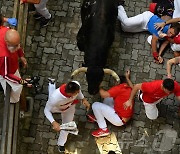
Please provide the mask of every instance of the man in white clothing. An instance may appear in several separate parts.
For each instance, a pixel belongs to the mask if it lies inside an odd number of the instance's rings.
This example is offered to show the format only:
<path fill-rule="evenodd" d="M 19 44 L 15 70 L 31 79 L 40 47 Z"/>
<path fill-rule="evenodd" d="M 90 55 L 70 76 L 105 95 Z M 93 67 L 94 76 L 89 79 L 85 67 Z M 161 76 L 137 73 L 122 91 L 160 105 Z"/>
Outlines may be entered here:
<path fill-rule="evenodd" d="M 75 110 L 75 104 L 79 103 L 78 99 L 81 100 L 82 100 L 83 105 L 88 109 L 90 108 L 90 104 L 89 103 L 84 97 L 80 89 L 80 85 L 79 82 L 75 81 L 72 81 L 66 84 L 61 85 L 60 87 L 56 89 L 54 81 L 52 79 L 48 79 L 50 80 L 49 87 L 49 97 L 45 108 L 44 111 L 46 118 L 51 122 L 52 126 L 53 129 L 58 132 L 60 131 L 60 133 L 57 144 L 59 152 L 64 152 L 65 150 L 64 144 L 65 144 L 67 140 L 68 132 L 64 130 L 61 130 L 60 125 L 53 117 L 52 113 L 61 113 L 62 119 L 62 123 L 67 123 L 73 121 Z"/>

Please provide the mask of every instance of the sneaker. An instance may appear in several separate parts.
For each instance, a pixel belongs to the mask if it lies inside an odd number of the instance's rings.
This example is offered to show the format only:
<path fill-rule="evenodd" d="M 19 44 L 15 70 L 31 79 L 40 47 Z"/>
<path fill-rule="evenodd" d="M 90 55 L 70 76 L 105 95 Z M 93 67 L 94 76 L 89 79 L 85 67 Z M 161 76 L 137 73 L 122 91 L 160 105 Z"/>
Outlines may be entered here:
<path fill-rule="evenodd" d="M 94 123 L 95 121 L 96 123 L 96 117 L 92 114 L 87 114 L 86 116 L 88 120 L 88 122 Z"/>
<path fill-rule="evenodd" d="M 40 27 L 44 27 L 47 26 L 52 18 L 52 17 L 49 19 L 47 19 L 43 17 L 43 18 L 40 19 Z"/>
<path fill-rule="evenodd" d="M 58 150 L 60 153 L 64 153 L 65 151 L 65 147 L 63 146 L 58 146 Z"/>
<path fill-rule="evenodd" d="M 126 6 L 125 5 L 125 0 L 119 0 L 118 5 Z"/>
<path fill-rule="evenodd" d="M 143 102 L 140 96 L 141 96 L 142 92 L 141 90 L 138 90 L 138 100 L 142 102 Z"/>
<path fill-rule="evenodd" d="M 49 83 L 54 84 L 55 83 L 55 79 L 52 78 L 48 78 Z"/>
<path fill-rule="evenodd" d="M 104 130 L 100 128 L 99 129 L 94 131 L 90 134 L 92 134 L 92 136 L 97 137 L 101 137 L 106 136 L 110 134 L 108 129 Z"/>
<path fill-rule="evenodd" d="M 42 15 L 36 12 L 33 16 L 36 20 L 37 20 L 43 17 Z"/>

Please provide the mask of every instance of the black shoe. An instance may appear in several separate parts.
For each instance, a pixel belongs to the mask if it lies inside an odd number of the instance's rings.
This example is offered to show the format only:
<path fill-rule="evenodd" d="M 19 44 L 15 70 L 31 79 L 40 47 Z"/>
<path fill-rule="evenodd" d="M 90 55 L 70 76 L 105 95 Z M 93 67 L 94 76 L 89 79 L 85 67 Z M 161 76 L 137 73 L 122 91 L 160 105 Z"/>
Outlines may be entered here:
<path fill-rule="evenodd" d="M 63 146 L 58 146 L 58 150 L 60 153 L 64 153 L 65 151 L 65 147 Z"/>
<path fill-rule="evenodd" d="M 40 14 L 36 12 L 33 16 L 36 20 L 41 19 L 43 16 Z"/>
<path fill-rule="evenodd" d="M 49 83 L 54 84 L 55 83 L 55 79 L 52 78 L 48 78 Z"/>
<path fill-rule="evenodd" d="M 143 102 L 140 96 L 142 93 L 142 91 L 140 89 L 138 92 L 138 100 L 142 102 Z"/>
<path fill-rule="evenodd" d="M 40 19 L 40 27 L 44 27 L 47 26 L 52 18 L 52 17 L 49 19 L 47 19 L 43 17 L 43 18 Z"/>
<path fill-rule="evenodd" d="M 125 0 L 119 0 L 118 2 L 118 6 L 119 5 L 125 6 Z"/>

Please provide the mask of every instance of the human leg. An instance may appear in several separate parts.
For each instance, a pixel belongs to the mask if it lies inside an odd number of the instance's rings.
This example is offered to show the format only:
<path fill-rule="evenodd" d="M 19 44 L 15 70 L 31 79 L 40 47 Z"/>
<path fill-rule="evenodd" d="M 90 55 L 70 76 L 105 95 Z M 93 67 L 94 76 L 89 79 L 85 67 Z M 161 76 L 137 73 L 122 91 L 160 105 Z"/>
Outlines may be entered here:
<path fill-rule="evenodd" d="M 37 12 L 41 14 L 44 18 L 49 19 L 51 18 L 51 15 L 48 10 L 46 6 L 46 3 L 49 1 L 47 0 L 41 0 L 39 4 L 34 4 L 35 7 Z"/>
<path fill-rule="evenodd" d="M 73 121 L 75 110 L 75 105 L 72 105 L 71 107 L 64 112 L 61 113 L 62 119 L 62 123 L 67 123 Z M 66 144 L 68 134 L 69 134 L 67 131 L 61 130 L 60 133 L 57 144 L 59 146 L 64 146 L 65 142 Z"/>
<path fill-rule="evenodd" d="M 180 17 L 180 1 L 178 0 L 174 0 L 174 5 L 175 9 L 173 13 L 173 18 L 175 18 Z"/>
<path fill-rule="evenodd" d="M 133 17 L 128 18 L 128 17 L 125 10 L 123 6 L 119 5 L 121 6 L 118 6 L 118 17 L 117 17 L 121 22 L 121 24 L 123 31 L 128 32 L 138 32 L 147 31 L 147 24 L 149 20 L 153 15 L 153 13 L 149 11 L 146 11 L 141 14 L 137 15 Z"/>
<path fill-rule="evenodd" d="M 10 86 L 11 87 L 10 100 L 11 103 L 17 103 L 19 101 L 21 92 L 23 87 L 21 84 L 14 83 L 10 81 L 3 78 L 3 76 L 0 76 L 0 82 L 4 91 L 4 94 L 6 94 L 6 84 L 7 82 Z M 14 75 L 18 76 L 19 78 L 20 76 L 19 71 L 17 70 Z"/>
<path fill-rule="evenodd" d="M 122 126 L 123 124 L 122 120 L 120 118 L 115 112 L 114 108 L 106 104 L 98 102 L 94 102 L 96 103 L 93 103 L 92 107 L 95 117 L 96 117 L 99 128 L 99 129 L 96 130 L 92 132 L 92 135 L 96 137 L 106 136 L 109 135 L 109 130 L 107 129 L 107 125 L 105 119 L 105 118 L 113 124 L 113 125 L 118 126 Z"/>
<path fill-rule="evenodd" d="M 143 94 L 143 92 L 140 96 L 140 97 L 143 102 L 145 109 L 146 116 L 150 119 L 153 120 L 157 119 L 158 115 L 158 110 L 156 106 L 156 104 L 160 102 L 161 100 L 158 101 L 151 104 L 144 102 L 142 98 Z"/>
<path fill-rule="evenodd" d="M 180 56 L 180 44 L 175 44 L 175 43 L 171 45 L 171 48 L 174 52 L 174 57 L 176 57 Z"/>
<path fill-rule="evenodd" d="M 99 102 L 95 102 L 94 104 L 93 102 L 92 109 L 97 120 L 97 121 L 99 128 L 103 129 L 108 127 L 107 126 L 105 119 L 106 119 L 114 125 L 117 126 L 122 126 L 123 124 L 122 120 L 120 118 L 115 112 L 114 108 L 111 107 L 105 104 Z"/>
<path fill-rule="evenodd" d="M 48 98 L 50 98 L 50 97 L 55 90 L 56 88 L 56 84 L 55 83 L 53 84 L 49 83 L 48 89 L 49 95 L 48 93 Z"/>

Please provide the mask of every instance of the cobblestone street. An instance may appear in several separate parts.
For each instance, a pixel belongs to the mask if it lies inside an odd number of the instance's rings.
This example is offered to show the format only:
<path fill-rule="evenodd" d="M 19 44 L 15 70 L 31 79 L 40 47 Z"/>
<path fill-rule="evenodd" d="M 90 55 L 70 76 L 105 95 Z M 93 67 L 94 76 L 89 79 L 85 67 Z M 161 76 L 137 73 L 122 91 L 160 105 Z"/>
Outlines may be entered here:
<path fill-rule="evenodd" d="M 40 84 L 42 87 L 42 93 L 36 95 L 32 88 L 27 95 L 33 97 L 34 101 L 32 117 L 24 118 L 20 119 L 20 124 L 18 146 L 18 150 L 17 154 L 58 154 L 57 143 L 58 133 L 52 130 L 51 124 L 46 118 L 44 114 L 44 109 L 48 96 L 48 89 L 47 91 L 48 82 L 47 77 L 55 78 L 57 82 L 57 86 L 71 80 L 70 76 L 72 71 L 82 66 L 84 53 L 80 52 L 76 44 L 76 36 L 81 24 L 80 17 L 80 12 L 81 0 L 49 0 L 48 7 L 53 18 L 48 26 L 40 29 L 39 22 L 33 18 L 33 12 L 30 12 L 28 18 L 28 24 L 25 54 L 28 61 L 28 69 L 22 71 L 22 74 L 33 76 L 37 75 L 40 76 Z M 136 99 L 133 118 L 126 126 L 116 127 L 108 122 L 108 127 L 112 134 L 108 136 L 97 140 L 90 133 L 97 128 L 97 124 L 88 123 L 85 115 L 86 111 L 84 107 L 79 104 L 76 106 L 75 121 L 78 125 L 79 133 L 77 136 L 69 134 L 68 141 L 65 146 L 68 154 L 107 154 L 107 149 L 115 150 L 117 154 L 176 154 L 180 153 L 180 120 L 178 116 L 178 108 L 180 104 L 172 94 L 158 104 L 159 116 L 157 120 L 151 121 L 146 117 L 143 104 Z M 173 57 L 173 52 L 168 49 L 164 55 L 165 61 L 163 65 L 158 65 L 153 62 L 153 58 L 150 51 L 150 47 L 146 40 L 149 35 L 149 32 L 137 33 L 135 34 L 122 32 L 119 21 L 117 21 L 116 27 L 115 40 L 109 53 L 107 67 L 116 71 L 117 73 L 122 75 L 127 69 L 131 69 L 131 79 L 134 84 L 140 82 L 166 78 L 166 64 L 167 60 Z M 133 16 L 148 10 L 150 0 L 125 0 L 125 6 L 128 16 Z M 82 84 L 82 91 L 90 103 L 101 100 L 98 95 L 91 97 L 87 92 L 87 84 L 83 73 L 74 78 Z M 13 1 L 7 1 L 6 4 L 3 0 L 1 12 L 7 16 L 11 17 L 13 6 Z M 180 67 L 173 65 L 172 72 L 174 78 L 180 83 Z M 114 84 L 114 79 L 107 75 L 104 78 L 103 84 L 106 89 Z M 55 118 L 60 122 L 60 115 L 55 114 Z"/>

